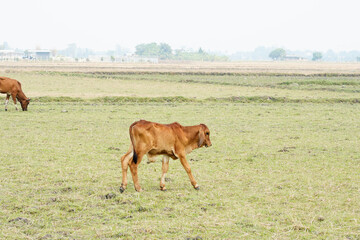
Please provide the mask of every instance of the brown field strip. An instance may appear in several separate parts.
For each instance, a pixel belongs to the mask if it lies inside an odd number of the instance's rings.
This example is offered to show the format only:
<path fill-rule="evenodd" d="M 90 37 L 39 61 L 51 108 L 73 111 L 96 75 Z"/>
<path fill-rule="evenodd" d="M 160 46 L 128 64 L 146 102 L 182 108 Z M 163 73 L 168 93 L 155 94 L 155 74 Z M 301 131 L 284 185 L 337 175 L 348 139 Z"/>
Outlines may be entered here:
<path fill-rule="evenodd" d="M 87 72 L 120 73 L 173 73 L 196 74 L 292 74 L 307 75 L 326 74 L 351 75 L 355 76 L 360 75 L 360 63 L 345 63 L 311 62 L 297 62 L 265 61 L 263 62 L 163 62 L 158 64 L 146 63 L 118 63 L 70 62 L 0 62 L 0 72 L 19 71 L 48 71 L 71 72 Z"/>

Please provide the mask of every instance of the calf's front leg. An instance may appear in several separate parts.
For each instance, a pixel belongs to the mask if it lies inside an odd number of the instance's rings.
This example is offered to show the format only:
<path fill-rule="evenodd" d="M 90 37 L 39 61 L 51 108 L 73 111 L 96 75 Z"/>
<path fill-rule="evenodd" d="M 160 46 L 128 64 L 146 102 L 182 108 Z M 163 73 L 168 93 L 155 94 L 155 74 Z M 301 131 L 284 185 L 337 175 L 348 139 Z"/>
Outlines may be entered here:
<path fill-rule="evenodd" d="M 16 94 L 13 94 L 11 95 L 15 106 L 16 111 L 18 111 L 17 103 L 16 98 Z"/>
<path fill-rule="evenodd" d="M 160 184 L 160 190 L 165 191 L 167 190 L 165 186 L 165 176 L 168 170 L 169 166 L 169 157 L 167 156 L 163 156 L 162 163 L 162 174 Z"/>
<path fill-rule="evenodd" d="M 192 174 L 190 166 L 186 159 L 185 155 L 179 155 L 180 161 L 188 175 L 191 183 L 196 190 L 199 190 L 200 189 L 199 186 L 196 181 Z"/>
<path fill-rule="evenodd" d="M 5 106 L 5 111 L 7 111 L 7 107 L 9 102 L 10 95 L 8 94 L 6 95 Z"/>

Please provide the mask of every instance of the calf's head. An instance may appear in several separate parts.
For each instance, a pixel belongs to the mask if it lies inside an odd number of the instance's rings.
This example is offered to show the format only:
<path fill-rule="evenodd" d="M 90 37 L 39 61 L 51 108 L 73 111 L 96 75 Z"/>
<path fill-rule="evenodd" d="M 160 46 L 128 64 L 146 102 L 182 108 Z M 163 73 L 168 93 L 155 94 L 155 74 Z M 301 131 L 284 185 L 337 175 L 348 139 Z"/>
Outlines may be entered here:
<path fill-rule="evenodd" d="M 210 131 L 206 125 L 204 124 L 200 124 L 199 135 L 198 147 L 204 147 L 202 146 L 209 147 L 212 145 L 210 138 Z"/>
<path fill-rule="evenodd" d="M 23 111 L 27 111 L 27 107 L 30 102 L 30 99 L 25 99 L 20 101 L 21 105 Z"/>

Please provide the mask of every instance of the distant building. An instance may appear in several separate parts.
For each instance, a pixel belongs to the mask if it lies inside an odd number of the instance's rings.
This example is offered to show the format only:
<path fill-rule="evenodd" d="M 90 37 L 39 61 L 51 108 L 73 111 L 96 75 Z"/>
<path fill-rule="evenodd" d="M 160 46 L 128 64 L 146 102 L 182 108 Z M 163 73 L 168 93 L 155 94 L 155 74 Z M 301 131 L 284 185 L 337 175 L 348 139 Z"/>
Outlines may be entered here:
<path fill-rule="evenodd" d="M 51 55 L 51 51 L 49 50 L 28 50 L 24 52 L 26 53 L 25 54 L 24 58 L 28 59 L 41 60 L 50 60 Z"/>
<path fill-rule="evenodd" d="M 307 59 L 304 58 L 299 56 L 293 55 L 287 55 L 283 57 L 282 60 L 289 61 L 303 61 Z"/>
<path fill-rule="evenodd" d="M 22 59 L 24 53 L 20 51 L 10 50 L 0 50 L 0 61 L 16 61 Z"/>
<path fill-rule="evenodd" d="M 159 58 L 157 57 L 143 57 L 134 55 L 122 56 L 116 56 L 112 57 L 107 55 L 89 55 L 89 57 L 88 58 L 90 62 L 113 62 L 132 63 L 159 63 Z"/>
<path fill-rule="evenodd" d="M 146 57 L 134 55 L 129 55 L 127 56 L 115 57 L 115 61 L 117 62 L 132 63 L 159 63 L 159 58 L 157 57 Z"/>

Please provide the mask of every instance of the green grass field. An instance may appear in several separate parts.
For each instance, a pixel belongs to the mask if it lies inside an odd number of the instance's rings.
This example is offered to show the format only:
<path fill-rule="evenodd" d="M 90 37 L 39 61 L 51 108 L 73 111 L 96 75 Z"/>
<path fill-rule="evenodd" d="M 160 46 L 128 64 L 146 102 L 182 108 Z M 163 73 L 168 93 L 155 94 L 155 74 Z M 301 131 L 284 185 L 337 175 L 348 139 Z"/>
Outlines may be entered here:
<path fill-rule="evenodd" d="M 224 75 L 220 74 L 108 73 L 81 73 L 74 71 L 24 71 L 20 68 L 15 71 L 0 72 L 2 76 L 14 77 L 20 81 L 27 96 L 33 99 L 26 112 L 16 112 L 11 103 L 7 112 L 0 108 L 0 239 L 360 239 L 360 134 L 360 78 L 350 74 L 330 76 L 302 75 L 240 74 Z M 171 160 L 166 180 L 167 192 L 160 192 L 161 156 L 155 163 L 147 164 L 144 158 L 139 168 L 139 179 L 144 192 L 136 193 L 130 176 L 127 190 L 122 195 L 119 191 L 121 180 L 120 158 L 129 148 L 128 126 L 138 119 L 167 123 L 177 121 L 184 125 L 207 124 L 211 132 L 212 147 L 196 150 L 187 156 L 194 175 L 200 186 L 200 191 L 194 190 L 179 160 Z"/>

